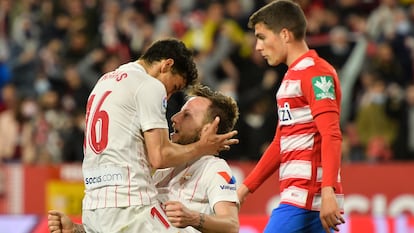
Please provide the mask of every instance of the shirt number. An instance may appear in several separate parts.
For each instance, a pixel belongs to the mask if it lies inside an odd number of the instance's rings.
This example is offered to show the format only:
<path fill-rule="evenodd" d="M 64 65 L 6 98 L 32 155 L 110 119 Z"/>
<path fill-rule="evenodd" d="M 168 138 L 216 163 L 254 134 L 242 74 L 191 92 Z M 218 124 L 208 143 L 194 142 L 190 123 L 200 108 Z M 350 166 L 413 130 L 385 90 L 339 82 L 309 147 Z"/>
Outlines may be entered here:
<path fill-rule="evenodd" d="M 158 218 L 159 221 L 160 219 L 160 221 L 165 227 L 166 228 L 168 229 L 170 226 L 168 222 L 159 211 L 157 208 L 153 207 L 151 209 L 151 214 L 152 218 Z"/>
<path fill-rule="evenodd" d="M 84 147 L 85 147 L 87 142 L 90 147 L 96 154 L 100 154 L 107 146 L 108 142 L 108 134 L 109 116 L 107 112 L 101 108 L 103 103 L 108 96 L 112 92 L 107 90 L 100 98 L 96 100 L 98 104 L 92 113 L 91 110 L 92 105 L 97 97 L 95 95 L 91 95 L 87 103 L 86 116 L 86 125 Z"/>

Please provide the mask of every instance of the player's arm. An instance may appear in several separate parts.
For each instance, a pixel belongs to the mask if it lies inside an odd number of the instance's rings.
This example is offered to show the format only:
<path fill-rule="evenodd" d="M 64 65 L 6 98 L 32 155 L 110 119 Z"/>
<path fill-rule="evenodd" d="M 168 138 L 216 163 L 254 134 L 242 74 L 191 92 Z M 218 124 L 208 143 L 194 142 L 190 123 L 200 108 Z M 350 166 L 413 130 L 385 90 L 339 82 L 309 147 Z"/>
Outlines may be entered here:
<path fill-rule="evenodd" d="M 237 131 L 233 131 L 225 134 L 216 134 L 219 118 L 217 118 L 210 124 L 204 126 L 200 136 L 200 140 L 194 143 L 186 145 L 179 145 L 170 141 L 168 133 L 168 129 L 152 129 L 144 132 L 144 136 L 149 159 L 152 167 L 156 169 L 177 166 L 189 161 L 196 159 L 204 155 L 210 154 L 217 154 L 221 151 L 230 149 L 231 145 L 238 143 L 238 139 L 232 139 L 237 133 Z"/>
<path fill-rule="evenodd" d="M 240 186 L 237 191 L 238 196 L 241 204 L 243 203 L 249 193 L 252 193 L 264 183 L 279 167 L 281 162 L 280 155 L 280 137 L 279 128 L 278 126 L 274 138 L 272 142 L 266 150 L 259 161 L 254 168 L 246 178 Z"/>
<path fill-rule="evenodd" d="M 50 232 L 53 233 L 86 233 L 82 224 L 75 223 L 65 214 L 59 211 L 54 210 L 50 210 L 48 213 L 48 227 Z"/>
<path fill-rule="evenodd" d="M 341 148 L 342 138 L 339 126 L 339 113 L 332 111 L 320 114 L 315 117 L 315 123 L 321 135 L 322 139 L 321 152 L 322 166 L 323 170 L 322 175 L 322 203 L 320 215 L 323 227 L 325 228 L 326 232 L 330 232 L 329 229 L 331 227 L 337 231 L 339 230 L 337 226 L 338 225 L 345 222 L 341 214 L 336 200 L 336 196 L 334 190 L 335 185 L 337 182 L 340 166 L 341 158 Z"/>
<path fill-rule="evenodd" d="M 227 233 L 235 232 L 235 233 L 239 232 L 238 208 L 236 203 L 232 202 L 223 201 L 216 203 L 214 207 L 215 215 L 204 215 L 204 222 L 201 226 L 200 223 L 202 221 L 199 221 L 198 229 L 202 232 L 229 232 Z"/>
<path fill-rule="evenodd" d="M 322 113 L 315 117 L 315 123 L 322 138 L 321 147 L 321 159 L 323 171 L 322 178 L 322 187 L 334 187 L 337 183 L 341 160 L 342 149 L 341 145 L 342 141 L 342 137 L 339 124 L 339 113 L 332 111 L 328 112 Z"/>
<path fill-rule="evenodd" d="M 204 233 L 214 232 L 215 233 L 239 233 L 238 209 L 237 204 L 233 202 L 223 201 L 216 203 L 214 207 L 215 215 L 210 215 L 190 210 L 181 203 L 176 201 L 167 201 L 165 204 L 166 214 L 169 220 L 174 226 L 182 228 L 184 227 L 191 226 Z"/>

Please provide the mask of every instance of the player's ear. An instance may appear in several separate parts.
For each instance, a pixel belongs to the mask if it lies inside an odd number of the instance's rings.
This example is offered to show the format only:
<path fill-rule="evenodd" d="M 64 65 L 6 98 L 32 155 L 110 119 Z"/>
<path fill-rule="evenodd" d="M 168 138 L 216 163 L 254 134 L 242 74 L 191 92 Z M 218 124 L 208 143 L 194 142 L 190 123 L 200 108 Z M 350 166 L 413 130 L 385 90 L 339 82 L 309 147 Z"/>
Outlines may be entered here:
<path fill-rule="evenodd" d="M 294 39 L 293 36 L 293 35 L 288 29 L 284 28 L 280 31 L 279 35 L 281 39 L 285 42 L 288 42 Z"/>
<path fill-rule="evenodd" d="M 165 59 L 162 63 L 161 68 L 161 72 L 164 73 L 171 71 L 172 67 L 174 64 L 174 60 L 171 58 L 167 58 L 169 59 Z"/>

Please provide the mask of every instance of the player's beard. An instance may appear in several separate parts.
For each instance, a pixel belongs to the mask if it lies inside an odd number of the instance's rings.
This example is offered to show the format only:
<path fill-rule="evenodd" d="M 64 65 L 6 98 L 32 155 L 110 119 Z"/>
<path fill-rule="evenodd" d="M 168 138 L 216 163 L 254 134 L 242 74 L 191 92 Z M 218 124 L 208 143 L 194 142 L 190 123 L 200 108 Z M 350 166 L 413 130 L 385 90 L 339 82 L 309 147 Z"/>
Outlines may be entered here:
<path fill-rule="evenodd" d="M 202 130 L 198 129 L 200 130 L 195 130 L 192 134 L 188 135 L 180 135 L 179 139 L 175 142 L 178 144 L 185 145 L 193 143 L 199 141 L 200 137 L 200 131 Z"/>

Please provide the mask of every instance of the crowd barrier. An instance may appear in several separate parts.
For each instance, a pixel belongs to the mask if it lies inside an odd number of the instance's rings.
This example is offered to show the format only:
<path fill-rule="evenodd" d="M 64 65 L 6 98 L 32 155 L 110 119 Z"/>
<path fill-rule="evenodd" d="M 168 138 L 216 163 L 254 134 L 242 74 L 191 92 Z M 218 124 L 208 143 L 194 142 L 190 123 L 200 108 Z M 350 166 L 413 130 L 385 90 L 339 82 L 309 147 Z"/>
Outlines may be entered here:
<path fill-rule="evenodd" d="M 363 163 L 342 165 L 341 174 L 345 195 L 345 211 L 347 223 L 341 227 L 341 233 L 357 233 L 361 232 L 368 233 L 414 233 L 414 181 L 410 179 L 414 174 L 414 162 L 409 163 L 393 163 L 373 164 Z M 2 165 L 0 172 L 0 233 L 7 232 L 25 233 L 32 232 L 38 233 L 47 231 L 45 217 L 48 209 L 59 209 L 76 218 L 81 215 L 81 202 L 83 195 L 82 173 L 80 164 L 66 164 L 51 166 L 35 166 L 15 164 Z M 255 193 L 250 195 L 240 210 L 241 233 L 251 233 L 262 232 L 270 212 L 279 202 L 279 189 L 277 184 L 278 174 L 273 174 Z M 253 168 L 256 163 L 248 162 L 235 162 L 229 162 L 237 181 L 241 182 L 244 178 Z M 12 232 L 6 230 L 8 226 L 14 227 Z M 22 232 L 15 229 L 17 225 L 22 228 Z M 11 224 L 17 221 L 21 224 Z"/>

